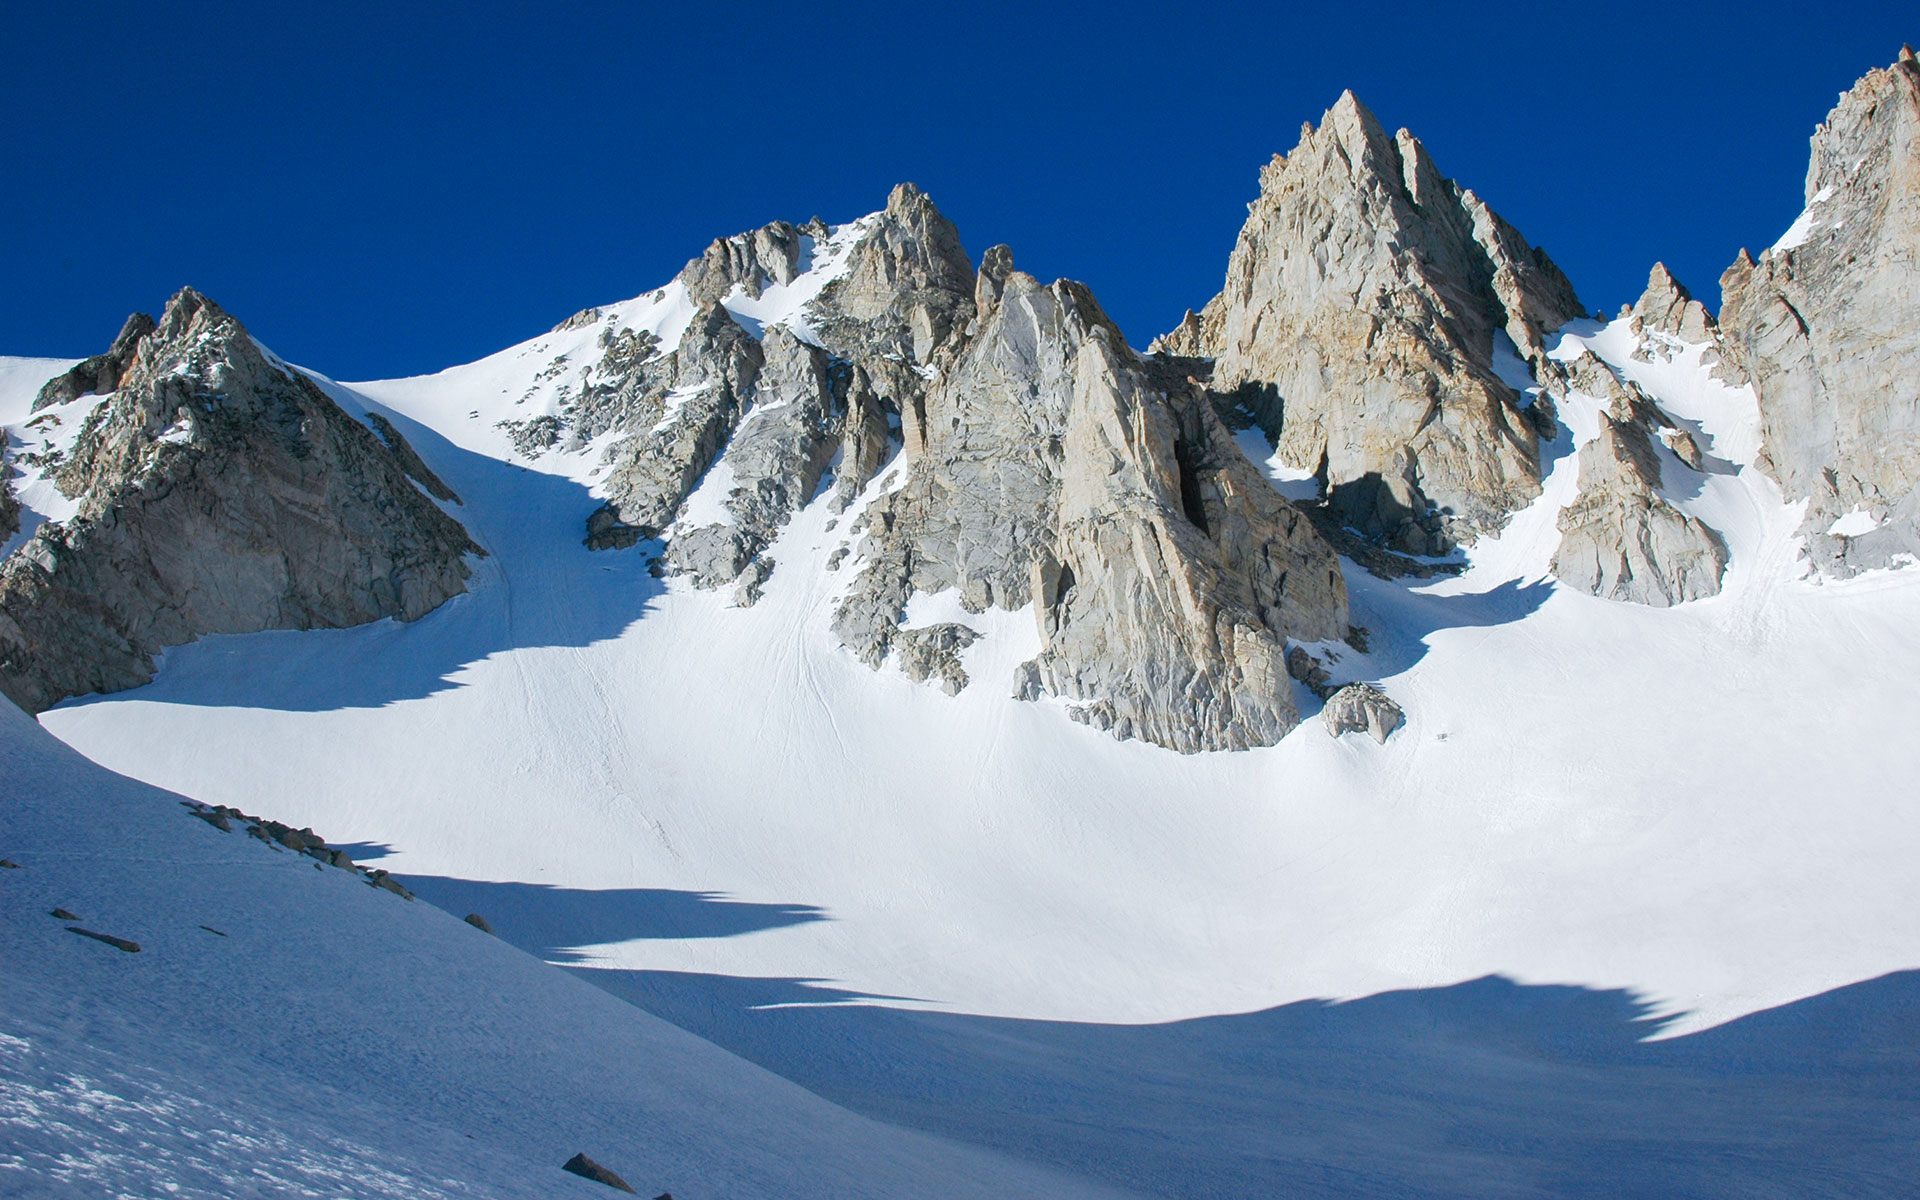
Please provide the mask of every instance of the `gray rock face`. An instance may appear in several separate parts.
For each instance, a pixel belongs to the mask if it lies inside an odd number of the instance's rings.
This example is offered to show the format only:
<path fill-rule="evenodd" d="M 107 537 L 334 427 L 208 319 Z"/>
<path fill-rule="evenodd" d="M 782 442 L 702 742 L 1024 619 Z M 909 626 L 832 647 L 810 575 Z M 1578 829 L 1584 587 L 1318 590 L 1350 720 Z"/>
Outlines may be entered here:
<path fill-rule="evenodd" d="M 688 263 L 679 276 L 695 305 L 703 307 L 721 302 L 737 285 L 750 297 L 759 298 L 769 283 L 786 284 L 798 276 L 802 233 L 792 225 L 782 220 L 756 230 L 713 241 L 701 257 Z"/>
<path fill-rule="evenodd" d="M 1645 397 L 1616 383 L 1619 398 L 1601 418 L 1600 434 L 1582 446 L 1578 456 L 1579 493 L 1560 515 L 1561 542 L 1551 567 L 1560 582 L 1602 598 L 1664 607 L 1717 594 L 1728 558 L 1726 544 L 1713 529 L 1679 511 L 1660 496 L 1661 466 L 1651 429 L 1666 423 Z M 1588 380 L 1580 390 L 1605 396 L 1605 390 Z"/>
<path fill-rule="evenodd" d="M 1017 695 L 1063 697 L 1078 718 L 1123 737 L 1137 737 L 1186 752 L 1270 744 L 1298 722 L 1285 669 L 1285 639 L 1337 637 L 1346 629 L 1346 595 L 1334 555 L 1236 447 L 1203 387 L 1136 357 L 1084 287 L 1064 281 L 1047 286 L 1011 268 L 1010 257 L 997 248 L 981 272 L 972 337 L 928 393 L 923 412 L 902 415 L 909 461 L 907 481 L 866 510 L 866 567 L 841 605 L 834 628 L 847 645 L 873 666 L 919 636 L 898 626 L 911 593 L 956 590 L 969 611 L 1033 605 L 1044 645 L 1015 681 Z"/>
<path fill-rule="evenodd" d="M 719 303 L 737 291 L 757 298 L 769 285 L 792 283 L 807 267 L 804 237 L 825 237 L 823 225 L 800 229 L 783 222 L 715 242 L 679 276 L 702 312 L 672 354 L 659 355 L 643 334 L 622 332 L 634 345 L 612 343 L 574 409 L 571 445 L 613 428 L 634 431 L 614 448 L 605 488 L 609 502 L 589 521 L 589 546 L 625 546 L 666 529 L 706 472 L 716 464 L 733 479 L 726 505 L 734 523 L 684 531 L 668 546 L 667 563 L 707 587 L 738 579 L 792 514 L 810 499 L 838 450 L 833 503 L 844 510 L 890 452 L 891 414 L 921 409 L 929 362 L 962 334 L 972 314 L 973 271 L 953 227 L 918 189 L 904 183 L 891 193 L 887 207 L 858 229 L 843 271 L 805 309 L 810 342 L 778 326 L 756 341 Z M 510 431 L 517 445 L 559 441 L 560 431 L 531 422 Z"/>
<path fill-rule="evenodd" d="M 70 402 L 84 395 L 110 393 L 116 390 L 133 357 L 139 342 L 154 330 L 155 323 L 150 315 L 143 313 L 135 313 L 129 316 L 106 353 L 90 357 L 43 385 L 32 406 L 33 411 Z"/>
<path fill-rule="evenodd" d="M 761 345 L 716 302 L 702 309 L 687 329 L 673 357 L 673 388 L 649 395 L 641 419 L 659 414 L 651 426 L 615 445 L 606 481 L 607 503 L 590 518 L 588 544 L 603 548 L 653 536 L 668 524 L 713 461 L 741 416 L 744 400 L 765 361 Z"/>
<path fill-rule="evenodd" d="M 1647 288 L 1631 310 L 1632 326 L 1635 333 L 1651 330 L 1691 344 L 1715 342 L 1719 330 L 1714 318 L 1668 270 L 1663 263 L 1656 263 L 1650 272 Z"/>
<path fill-rule="evenodd" d="M 1890 68 L 1871 71 L 1846 93 L 1814 134 L 1806 183 L 1807 211 L 1790 237 L 1755 261 L 1743 252 L 1722 278 L 1721 324 L 1730 364 L 1752 382 L 1761 407 L 1765 455 L 1788 497 L 1809 499 L 1806 523 L 1810 556 L 1820 570 L 1839 576 L 1893 563 L 1898 555 L 1920 552 L 1920 297 L 1920 64 L 1907 48 Z M 1826 533 L 1833 521 L 1857 508 L 1869 514 L 1880 527 L 1850 538 Z"/>
<path fill-rule="evenodd" d="M 959 661 L 959 653 L 978 640 L 979 634 L 969 627 L 955 623 L 941 623 L 925 627 L 903 628 L 894 631 L 891 639 L 903 671 L 917 683 L 936 678 L 947 695 L 955 695 L 969 684 L 969 678 Z"/>
<path fill-rule="evenodd" d="M 829 377 L 829 358 L 822 349 L 803 342 L 783 327 L 768 330 L 762 342 L 764 365 L 756 377 L 752 407 L 739 423 L 716 467 L 732 485 L 724 503 L 732 524 L 706 526 L 675 536 L 667 552 L 668 562 L 708 587 L 734 580 L 775 537 L 791 516 L 812 499 L 840 438 L 843 416 L 836 413 L 835 389 Z"/>
<path fill-rule="evenodd" d="M 1344 686 L 1328 697 L 1322 710 L 1323 722 L 1329 734 L 1336 739 L 1348 732 L 1365 732 L 1381 745 L 1403 723 L 1403 711 L 1398 704 L 1370 684 L 1357 683 Z"/>
<path fill-rule="evenodd" d="M 1393 136 L 1348 92 L 1287 156 L 1278 156 L 1261 172 L 1261 190 L 1234 247 L 1222 293 L 1154 346 L 1169 354 L 1216 357 L 1215 387 L 1240 390 L 1286 463 L 1321 473 L 1332 503 L 1348 524 L 1404 552 L 1433 553 L 1492 531 L 1539 492 L 1537 427 L 1494 368 L 1495 333 L 1505 333 L 1525 361 L 1542 359 L 1544 334 L 1584 312 L 1563 273 L 1471 192 L 1442 177 L 1421 144 L 1404 130 Z"/>
<path fill-rule="evenodd" d="M 829 285 L 810 307 L 810 319 L 822 345 L 836 356 L 866 367 L 879 384 L 881 363 L 927 364 L 965 328 L 972 314 L 976 275 L 955 228 L 913 184 L 904 183 L 893 189 L 884 212 L 852 249 L 846 274 Z M 897 398 L 899 392 L 882 389 Z"/>
<path fill-rule="evenodd" d="M 1077 701 L 1074 711 L 1095 726 L 1185 752 L 1241 749 L 1274 743 L 1298 722 L 1286 661 L 1287 639 L 1316 640 L 1343 637 L 1347 628 L 1346 594 L 1335 557 L 1303 516 L 1277 494 L 1238 448 L 1199 388 L 1183 392 L 1143 371 L 1118 339 L 1096 329 L 1079 354 L 1062 466 L 1056 544 L 1034 565 L 1035 609 L 1045 643 L 1032 675 L 1047 693 Z"/>
<path fill-rule="evenodd" d="M 109 399 L 88 420 L 54 482 L 80 505 L 72 521 L 47 524 L 0 566 L 0 692 L 32 713 L 73 695 L 133 687 L 151 678 L 154 652 L 204 634 L 349 626 L 388 617 L 414 620 L 465 588 L 465 555 L 479 551 L 462 529 L 409 481 L 404 461 L 369 429 L 340 410 L 309 378 L 267 357 L 235 319 L 189 288 L 172 299 L 158 324 L 138 339 Z"/>

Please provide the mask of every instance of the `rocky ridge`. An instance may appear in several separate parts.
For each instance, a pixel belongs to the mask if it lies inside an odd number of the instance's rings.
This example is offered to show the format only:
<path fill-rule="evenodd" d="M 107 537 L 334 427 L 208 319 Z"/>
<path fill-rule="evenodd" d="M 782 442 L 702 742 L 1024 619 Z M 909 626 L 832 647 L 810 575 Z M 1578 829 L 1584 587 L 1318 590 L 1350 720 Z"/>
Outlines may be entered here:
<path fill-rule="evenodd" d="M 461 527 L 409 481 L 409 459 L 331 401 L 310 378 L 264 352 L 235 319 L 188 288 L 171 299 L 160 320 L 131 318 L 109 354 L 89 360 L 46 385 L 36 408 L 103 393 L 65 457 L 43 465 L 78 511 L 70 520 L 46 523 L 0 566 L 0 692 L 31 713 L 71 696 L 136 686 L 152 677 L 154 653 L 204 634 L 347 626 L 389 617 L 414 620 L 465 588 L 467 554 L 478 551 Z"/>
<path fill-rule="evenodd" d="M 911 596 L 955 591 L 966 612 L 1033 606 L 1044 646 L 1015 680 L 991 681 L 1029 698 L 1056 697 L 1089 724 L 1187 751 L 1270 744 L 1299 721 L 1284 663 L 1288 641 L 1344 637 L 1346 593 L 1335 555 L 1240 451 L 1215 410 L 1225 402 L 1179 362 L 1136 355 L 1084 286 L 1064 281 L 1048 286 L 1013 268 L 1010 250 L 992 247 L 976 273 L 952 226 L 918 189 L 902 184 L 883 211 L 846 226 L 776 224 L 715 242 L 675 280 L 693 314 L 680 335 L 607 326 L 600 359 L 567 403 L 550 444 L 575 446 L 610 431 L 604 506 L 588 522 L 588 545 L 607 549 L 663 538 L 661 569 L 704 587 L 734 586 L 736 604 L 752 604 L 776 566 L 765 552 L 791 517 L 824 489 L 834 510 L 852 512 L 835 565 L 850 574 L 833 623 L 837 637 L 869 666 L 893 663 L 954 693 L 971 683 L 960 659 L 981 634 L 959 621 L 913 627 L 906 618 Z M 867 486 L 889 460 L 895 473 L 877 492 Z M 605 319 L 593 309 L 568 322 L 578 329 Z"/>
<path fill-rule="evenodd" d="M 584 392 L 570 414 L 576 442 L 608 428 L 625 434 L 610 451 L 605 504 L 589 524 L 589 544 L 606 549 L 657 536 L 673 523 L 695 488 L 716 466 L 725 480 L 722 520 L 705 522 L 676 536 L 668 563 L 708 587 L 772 569 L 758 557 L 784 522 L 809 500 L 836 454 L 835 499 L 843 508 L 883 461 L 887 445 L 888 415 L 914 409 L 925 389 L 928 362 L 970 318 L 973 272 L 951 223 L 911 184 L 892 192 L 885 210 L 847 226 L 774 224 L 715 242 L 675 280 L 696 314 L 673 348 L 662 348 L 651 333 L 620 333 L 635 340 L 622 371 L 616 345 L 602 361 L 602 381 Z M 777 323 L 751 330 L 726 307 L 811 283 L 818 289 Z"/>
<path fill-rule="evenodd" d="M 1080 721 L 1187 753 L 1271 744 L 1299 722 L 1294 681 L 1327 700 L 1330 726 L 1353 719 L 1379 737 L 1385 710 L 1358 692 L 1338 715 L 1298 644 L 1350 636 L 1337 548 L 1381 575 L 1456 568 L 1441 555 L 1499 529 L 1541 486 L 1541 444 L 1574 394 L 1599 401 L 1598 430 L 1578 451 L 1578 494 L 1559 514 L 1561 583 L 1612 600 L 1663 606 L 1714 595 L 1729 557 L 1715 532 L 1661 493 L 1669 472 L 1706 469 L 1706 458 L 1649 396 L 1592 355 L 1550 355 L 1550 334 L 1583 311 L 1564 275 L 1472 192 L 1441 176 L 1424 147 L 1405 130 L 1390 136 L 1350 92 L 1263 171 L 1223 287 L 1202 311 L 1136 354 L 1088 290 L 1018 272 L 1006 247 L 989 248 L 976 271 L 955 229 L 912 184 L 894 189 L 884 209 L 849 225 L 780 223 L 715 241 L 659 292 L 611 310 L 587 309 L 555 331 L 572 334 L 565 353 L 538 371 L 556 402 L 502 423 L 517 452 L 599 454 L 587 545 L 610 550 L 658 540 L 658 568 L 751 605 L 775 569 L 769 548 L 803 507 L 823 497 L 844 527 L 828 568 L 845 572 L 833 632 L 873 668 L 889 662 L 952 693 L 974 683 L 962 661 L 982 634 L 964 621 L 910 623 L 910 601 L 949 592 L 962 611 L 1031 608 L 1041 647 L 1011 680 L 990 681 L 1030 700 L 1055 699 Z M 35 409 L 107 395 L 56 476 L 81 509 L 0 566 L 0 665 L 10 694 L 29 708 L 150 673 L 152 650 L 202 633 L 417 616 L 460 589 L 472 544 L 408 479 L 446 504 L 459 502 L 397 430 L 374 413 L 372 433 L 209 304 L 183 292 L 159 322 L 134 317 L 106 351 L 47 383 Z M 1636 359 L 1707 342 L 1722 372 L 1753 381 L 1765 419 L 1767 463 L 1792 495 L 1811 496 L 1808 532 L 1817 561 L 1839 572 L 1887 564 L 1916 543 L 1920 400 L 1900 401 L 1920 365 L 1911 263 L 1920 220 L 1920 71 L 1910 52 L 1844 97 L 1815 138 L 1807 215 L 1758 262 L 1743 253 L 1724 279 L 1719 321 L 1664 266 L 1623 316 L 1639 339 Z M 1233 429 L 1259 424 L 1284 462 L 1316 473 L 1320 499 L 1297 507 L 1235 443 Z"/>
<path fill-rule="evenodd" d="M 1843 576 L 1920 557 L 1920 263 L 1920 61 L 1905 47 L 1891 67 L 1869 71 L 1838 103 L 1812 136 L 1805 211 L 1779 242 L 1755 259 L 1743 251 L 1723 276 L 1720 327 L 1729 373 L 1752 382 L 1761 408 L 1767 464 L 1790 498 L 1809 500 L 1805 524 L 1809 557 L 1820 571 Z"/>
<path fill-rule="evenodd" d="M 1277 494 L 1235 445 L 1201 384 L 1134 354 L 1084 286 L 1064 280 L 1048 286 L 1013 268 L 1010 251 L 998 246 L 986 254 L 976 287 L 974 332 L 926 394 L 924 410 L 904 416 L 905 478 L 863 513 L 865 568 L 841 603 L 834 630 L 855 653 L 876 667 L 903 638 L 913 643 L 902 664 L 953 681 L 965 677 L 955 661 L 926 653 L 924 637 L 951 640 L 935 626 L 929 635 L 901 627 L 910 595 L 955 590 L 964 610 L 1033 606 L 1042 652 L 1020 670 L 1017 695 L 1063 699 L 1076 719 L 1186 752 L 1270 744 L 1299 721 L 1285 667 L 1286 639 L 1339 638 L 1346 633 L 1346 594 L 1335 557 L 1302 515 Z"/>

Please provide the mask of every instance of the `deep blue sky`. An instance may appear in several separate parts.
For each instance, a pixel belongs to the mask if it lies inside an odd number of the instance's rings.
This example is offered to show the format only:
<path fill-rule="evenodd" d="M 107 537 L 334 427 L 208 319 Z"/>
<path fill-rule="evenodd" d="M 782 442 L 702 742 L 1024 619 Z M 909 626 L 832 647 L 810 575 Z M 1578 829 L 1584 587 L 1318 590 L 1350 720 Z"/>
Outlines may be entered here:
<path fill-rule="evenodd" d="M 1637 295 L 1655 258 L 1717 305 L 1717 276 L 1739 247 L 1770 244 L 1800 209 L 1808 136 L 1842 89 L 1920 34 L 1914 1 L 1813 7 L 1804 3 L 1388 4 L 702 4 L 31 4 L 0 5 L 0 353 L 78 356 L 103 350 L 124 316 L 193 283 L 286 356 L 347 380 L 421 372 L 474 358 L 534 334 L 579 308 L 657 287 L 711 239 L 780 218 L 845 220 L 878 207 L 896 180 L 917 181 L 956 223 L 971 254 L 1004 240 L 1025 270 L 1086 280 L 1137 345 L 1215 292 L 1261 164 L 1351 86 L 1389 127 L 1410 126 L 1449 175 L 1472 187 L 1566 268 L 1589 307 L 1613 308 Z"/>

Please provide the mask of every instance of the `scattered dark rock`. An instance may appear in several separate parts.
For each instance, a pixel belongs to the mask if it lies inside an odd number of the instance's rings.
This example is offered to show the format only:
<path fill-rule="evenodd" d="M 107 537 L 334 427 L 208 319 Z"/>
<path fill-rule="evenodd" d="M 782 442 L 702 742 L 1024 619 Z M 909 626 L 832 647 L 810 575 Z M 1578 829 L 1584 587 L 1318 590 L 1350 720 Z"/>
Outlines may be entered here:
<path fill-rule="evenodd" d="M 212 927 L 203 924 L 198 927 L 206 931 L 222 937 L 230 936 L 224 932 Z"/>
<path fill-rule="evenodd" d="M 194 809 L 191 814 L 224 832 L 230 832 L 232 827 L 227 817 L 218 811 Z"/>
<path fill-rule="evenodd" d="M 494 931 L 484 917 L 476 913 L 469 913 L 463 918 L 466 923 L 483 932 L 492 935 Z"/>
<path fill-rule="evenodd" d="M 1286 667 L 1290 676 L 1304 685 L 1318 698 L 1324 701 L 1332 694 L 1330 675 L 1321 663 L 1299 645 L 1288 649 L 1285 660 Z"/>
<path fill-rule="evenodd" d="M 77 915 L 63 908 L 57 907 L 51 911 L 50 915 L 54 918 L 61 920 L 74 921 L 79 919 Z"/>
<path fill-rule="evenodd" d="M 68 931 L 112 946 L 125 952 L 136 953 L 141 952 L 141 946 L 135 942 L 114 936 L 93 931 L 74 925 L 66 926 Z"/>
<path fill-rule="evenodd" d="M 620 1176 L 590 1159 L 583 1153 L 578 1153 L 562 1165 L 563 1170 L 625 1192 L 632 1194 L 638 1194 Z"/>
<path fill-rule="evenodd" d="M 375 869 L 369 873 L 367 880 L 370 885 L 392 892 L 408 900 L 414 899 L 413 894 L 396 880 L 384 869 Z"/>
<path fill-rule="evenodd" d="M 0 868 L 9 869 L 20 869 L 20 864 L 8 859 L 0 859 Z"/>

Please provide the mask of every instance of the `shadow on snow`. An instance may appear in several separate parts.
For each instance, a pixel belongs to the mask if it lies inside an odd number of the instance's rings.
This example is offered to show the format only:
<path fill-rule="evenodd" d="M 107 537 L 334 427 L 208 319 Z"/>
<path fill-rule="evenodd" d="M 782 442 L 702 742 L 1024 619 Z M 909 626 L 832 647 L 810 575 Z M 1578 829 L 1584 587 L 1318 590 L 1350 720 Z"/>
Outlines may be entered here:
<path fill-rule="evenodd" d="M 586 962 L 582 948 L 641 939 L 720 938 L 829 919 L 823 909 L 807 905 L 759 903 L 732 900 L 719 893 L 643 888 L 593 890 L 514 882 L 482 882 L 443 877 L 406 875 L 397 877 L 420 898 L 458 916 L 478 912 L 504 940 L 555 963 Z"/>
<path fill-rule="evenodd" d="M 1261 1196 L 1537 1197 L 1910 1196 L 1920 1154 L 1920 971 L 1887 975 L 1673 1040 L 1645 1041 L 1662 1025 L 1631 992 L 1524 984 L 1497 977 L 1346 1002 L 1308 1001 L 1246 1014 L 1137 1026 L 1000 1019 L 885 1007 L 812 981 L 575 968 L 580 977 L 847 1107 L 878 1119 L 988 1146 L 1151 1194 L 1220 1199 Z"/>
<path fill-rule="evenodd" d="M 605 969 L 584 965 L 578 947 L 637 939 L 726 937 L 831 918 L 810 905 L 738 903 L 713 894 L 641 889 L 599 891 L 406 876 L 407 886 L 452 913 L 481 912 L 505 941 L 569 967 L 582 979 L 855 1111 L 884 1121 L 982 1145 L 1150 1194 L 1221 1200 L 1262 1195 L 1452 1197 L 1544 1196 L 1691 1197 L 1906 1196 L 1920 1173 L 1920 970 L 1888 974 L 1684 1036 L 1651 1041 L 1668 1023 L 1628 990 L 1521 984 L 1497 975 L 1448 986 L 1385 993 L 1347 1002 L 1305 1001 L 1254 1012 L 1138 1026 L 1010 1019 L 884 1006 L 901 998 L 850 991 L 819 980 Z"/>

